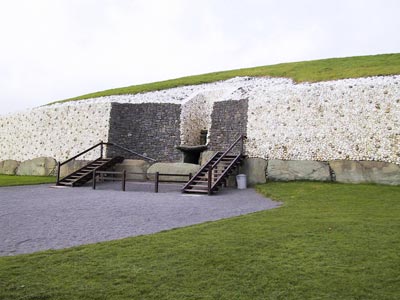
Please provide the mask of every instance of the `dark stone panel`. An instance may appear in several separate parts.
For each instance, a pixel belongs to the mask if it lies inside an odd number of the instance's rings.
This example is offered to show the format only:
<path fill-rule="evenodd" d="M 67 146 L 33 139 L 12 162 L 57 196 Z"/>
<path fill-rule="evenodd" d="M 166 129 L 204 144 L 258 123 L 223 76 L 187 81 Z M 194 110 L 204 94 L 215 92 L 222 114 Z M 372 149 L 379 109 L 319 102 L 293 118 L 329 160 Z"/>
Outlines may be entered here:
<path fill-rule="evenodd" d="M 213 109 L 211 117 L 212 122 L 209 137 L 210 135 L 209 149 L 216 151 L 224 151 L 237 139 L 240 134 L 247 134 L 247 121 L 248 103 L 248 99 L 243 99 L 241 100 L 229 100 L 214 103 Z M 239 146 L 234 149 L 237 153 L 239 150 Z"/>
<path fill-rule="evenodd" d="M 180 144 L 180 121 L 181 107 L 179 104 L 165 103 L 150 103 L 130 104 L 112 103 L 110 118 L 109 135 L 109 141 L 130 149 L 140 154 L 145 155 L 160 161 L 179 161 L 181 158 L 181 153 L 174 147 Z M 118 150 L 111 146 L 107 154 L 108 156 L 121 155 L 127 158 L 139 158 L 136 156 L 132 155 L 125 151 Z"/>

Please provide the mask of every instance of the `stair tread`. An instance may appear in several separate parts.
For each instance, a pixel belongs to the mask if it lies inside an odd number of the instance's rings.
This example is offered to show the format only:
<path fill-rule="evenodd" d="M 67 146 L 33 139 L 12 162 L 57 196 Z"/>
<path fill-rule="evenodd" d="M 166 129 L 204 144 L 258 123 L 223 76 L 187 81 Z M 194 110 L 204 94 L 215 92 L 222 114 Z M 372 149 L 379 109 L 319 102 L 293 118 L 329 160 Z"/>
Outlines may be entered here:
<path fill-rule="evenodd" d="M 121 161 L 125 158 L 119 156 L 111 158 L 104 158 L 96 160 L 88 164 L 82 168 L 68 175 L 60 180 L 58 184 L 62 185 L 75 186 L 82 185 L 92 179 L 92 174 L 95 168 L 106 169 L 112 166 Z"/>
<path fill-rule="evenodd" d="M 187 189 L 208 189 L 208 186 L 206 185 L 202 186 L 196 185 L 192 186 L 187 187 Z"/>
<path fill-rule="evenodd" d="M 57 183 L 60 185 L 71 186 L 72 186 L 72 183 L 62 182 Z"/>
<path fill-rule="evenodd" d="M 216 165 L 212 170 L 212 192 L 218 191 L 221 187 L 226 182 L 228 178 L 243 160 L 245 156 L 236 154 L 229 154 L 222 157 L 224 152 L 217 152 L 214 157 L 209 160 L 206 165 L 203 165 L 201 170 L 186 184 L 182 191 L 188 193 L 208 193 L 209 183 L 208 175 L 212 166 Z"/>
<path fill-rule="evenodd" d="M 187 189 L 182 190 L 185 192 L 192 193 L 190 192 L 195 193 L 208 193 L 208 190 L 201 190 Z"/>

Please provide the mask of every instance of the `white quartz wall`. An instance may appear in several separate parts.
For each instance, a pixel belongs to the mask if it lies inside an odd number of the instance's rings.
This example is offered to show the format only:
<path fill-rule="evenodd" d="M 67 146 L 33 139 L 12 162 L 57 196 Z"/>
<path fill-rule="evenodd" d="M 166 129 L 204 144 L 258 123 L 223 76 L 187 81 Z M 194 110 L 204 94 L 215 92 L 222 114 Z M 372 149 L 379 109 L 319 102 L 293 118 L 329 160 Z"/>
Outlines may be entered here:
<path fill-rule="evenodd" d="M 220 98 L 225 92 L 225 90 L 212 90 L 197 93 L 183 103 L 181 113 L 181 144 L 193 146 L 194 145 L 199 145 L 200 139 L 200 131 L 206 129 L 204 130 L 209 130 L 211 126 L 211 117 L 213 106 L 214 101 Z"/>
<path fill-rule="evenodd" d="M 291 80 L 276 78 L 239 78 L 213 83 L 139 94 L 104 97 L 42 107 L 12 115 L 0 117 L 0 160 L 13 159 L 20 161 L 42 156 L 54 157 L 58 160 L 66 159 L 102 140 L 107 141 L 108 136 L 111 102 L 128 103 L 177 103 L 182 105 L 181 122 L 181 144 L 194 145 L 198 143 L 200 129 L 210 129 L 212 108 L 215 101 L 249 99 L 246 152 L 249 156 L 270 159 L 319 160 L 323 161 L 339 159 L 360 160 L 375 160 L 400 164 L 400 76 L 387 76 L 313 83 L 294 84 Z M 94 153 L 85 159 L 94 158 L 98 155 Z"/>
<path fill-rule="evenodd" d="M 108 135 L 110 111 L 111 106 L 110 103 L 97 104 L 97 105 L 81 103 L 77 105 L 74 103 L 69 105 L 67 104 L 41 107 L 13 115 L 5 116 L 0 118 L 0 160 L 12 159 L 21 161 L 44 156 L 54 158 L 61 161 L 71 157 L 101 141 L 107 141 Z M 90 159 L 99 157 L 99 150 L 90 152 L 81 159 Z"/>
<path fill-rule="evenodd" d="M 294 84 L 289 80 L 254 80 L 253 84 L 246 87 L 244 92 L 249 99 L 248 122 L 247 132 L 248 138 L 247 151 L 250 156 L 274 159 L 315 160 L 334 160 L 338 159 L 359 160 L 372 160 L 383 161 L 400 164 L 400 76 L 341 80 L 309 84 Z"/>

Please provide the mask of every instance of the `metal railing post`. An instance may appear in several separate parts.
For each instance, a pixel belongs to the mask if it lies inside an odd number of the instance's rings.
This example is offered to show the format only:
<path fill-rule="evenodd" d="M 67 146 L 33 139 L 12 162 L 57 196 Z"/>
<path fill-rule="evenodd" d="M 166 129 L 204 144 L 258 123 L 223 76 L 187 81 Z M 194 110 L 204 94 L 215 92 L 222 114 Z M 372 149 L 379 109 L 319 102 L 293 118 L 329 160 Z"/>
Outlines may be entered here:
<path fill-rule="evenodd" d="M 96 170 L 97 169 L 93 170 L 92 183 L 92 188 L 95 189 L 96 189 Z"/>
<path fill-rule="evenodd" d="M 208 195 L 211 195 L 212 178 L 212 166 L 208 171 Z"/>
<path fill-rule="evenodd" d="M 59 185 L 60 177 L 60 171 L 61 165 L 59 161 L 58 160 L 57 171 L 57 179 L 56 183 L 57 187 Z"/>
<path fill-rule="evenodd" d="M 122 191 L 126 192 L 125 191 L 126 185 L 126 170 L 123 170 L 123 174 L 121 175 L 123 175 L 122 182 Z"/>
<path fill-rule="evenodd" d="M 156 172 L 155 175 L 155 193 L 158 193 L 159 179 L 159 172 Z"/>

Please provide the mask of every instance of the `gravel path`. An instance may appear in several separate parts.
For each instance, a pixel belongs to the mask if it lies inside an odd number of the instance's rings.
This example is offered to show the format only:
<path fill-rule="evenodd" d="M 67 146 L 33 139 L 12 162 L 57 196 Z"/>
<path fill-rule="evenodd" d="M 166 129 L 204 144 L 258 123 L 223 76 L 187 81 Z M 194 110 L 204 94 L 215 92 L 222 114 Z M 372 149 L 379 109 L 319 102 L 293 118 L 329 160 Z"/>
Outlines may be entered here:
<path fill-rule="evenodd" d="M 92 190 L 90 186 L 75 188 L 53 188 L 49 185 L 10 187 L 0 187 L 0 256 L 28 253 L 49 249 L 57 249 L 139 235 L 155 233 L 164 230 L 225 218 L 278 207 L 279 203 L 258 195 L 253 189 L 240 190 L 232 189 L 226 189 L 216 195 L 210 196 L 181 194 L 177 185 L 161 185 L 159 194 L 151 192 L 155 186 L 143 183 L 127 183 L 127 192 L 118 191 L 119 185 L 115 183 L 104 183 L 99 185 L 97 190 Z"/>

